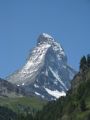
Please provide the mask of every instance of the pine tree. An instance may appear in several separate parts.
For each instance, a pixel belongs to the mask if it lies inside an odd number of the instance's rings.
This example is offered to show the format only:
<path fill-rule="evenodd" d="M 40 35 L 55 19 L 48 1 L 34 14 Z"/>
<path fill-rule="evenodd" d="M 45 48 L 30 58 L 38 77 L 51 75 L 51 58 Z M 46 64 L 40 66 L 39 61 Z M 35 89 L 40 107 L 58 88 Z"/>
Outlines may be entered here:
<path fill-rule="evenodd" d="M 90 54 L 88 54 L 87 57 L 87 65 L 89 69 L 90 67 Z"/>
<path fill-rule="evenodd" d="M 80 64 L 80 69 L 83 73 L 87 68 L 87 61 L 85 56 L 84 55 L 81 59 Z"/>
<path fill-rule="evenodd" d="M 86 110 L 86 105 L 85 100 L 82 99 L 80 102 L 80 109 L 82 112 Z"/>
<path fill-rule="evenodd" d="M 86 118 L 86 120 L 90 120 L 90 113 L 89 113 Z"/>

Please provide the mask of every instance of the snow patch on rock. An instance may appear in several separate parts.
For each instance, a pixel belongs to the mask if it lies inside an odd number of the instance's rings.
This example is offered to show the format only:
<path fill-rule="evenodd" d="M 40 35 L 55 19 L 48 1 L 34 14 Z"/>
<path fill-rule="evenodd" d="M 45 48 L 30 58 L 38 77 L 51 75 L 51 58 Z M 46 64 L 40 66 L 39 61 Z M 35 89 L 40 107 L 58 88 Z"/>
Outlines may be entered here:
<path fill-rule="evenodd" d="M 51 90 L 47 88 L 44 89 L 49 93 L 47 94 L 49 94 L 55 97 L 56 99 L 62 96 L 66 96 L 66 93 L 63 91 L 61 92 L 57 90 Z"/>

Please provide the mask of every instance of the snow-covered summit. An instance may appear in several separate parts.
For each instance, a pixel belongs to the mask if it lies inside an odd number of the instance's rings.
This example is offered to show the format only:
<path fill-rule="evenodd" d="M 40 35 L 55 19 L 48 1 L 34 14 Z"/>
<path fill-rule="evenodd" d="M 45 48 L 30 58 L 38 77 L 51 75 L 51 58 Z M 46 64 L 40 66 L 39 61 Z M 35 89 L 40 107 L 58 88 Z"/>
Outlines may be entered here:
<path fill-rule="evenodd" d="M 42 33 L 41 36 L 46 37 L 44 38 L 54 39 L 52 36 L 46 33 Z"/>
<path fill-rule="evenodd" d="M 65 54 L 64 50 L 60 44 L 61 43 L 56 42 L 54 38 L 48 34 L 47 33 L 43 33 L 41 34 L 40 34 L 37 40 L 37 46 L 39 46 L 39 47 L 44 45 L 45 46 L 49 45 L 49 49 L 51 47 L 57 55 L 58 57 L 58 59 L 60 59 L 64 57 L 64 60 L 67 61 L 67 56 Z"/>
<path fill-rule="evenodd" d="M 18 70 L 8 77 L 7 78 L 8 81 L 17 85 L 24 87 L 26 91 L 38 96 L 44 99 L 50 100 L 55 99 L 61 96 L 65 95 L 66 91 L 70 88 L 70 81 L 75 74 L 75 72 L 72 68 L 67 65 L 67 57 L 64 51 L 64 50 L 60 44 L 56 42 L 54 38 L 51 36 L 45 33 L 39 35 L 37 42 L 37 46 L 31 51 L 27 61 L 26 62 L 21 69 Z M 65 94 L 62 94 L 63 93 Z"/>
<path fill-rule="evenodd" d="M 37 44 L 41 44 L 46 43 L 52 44 L 54 42 L 54 38 L 48 34 L 47 33 L 43 33 L 39 35 L 37 42 Z"/>

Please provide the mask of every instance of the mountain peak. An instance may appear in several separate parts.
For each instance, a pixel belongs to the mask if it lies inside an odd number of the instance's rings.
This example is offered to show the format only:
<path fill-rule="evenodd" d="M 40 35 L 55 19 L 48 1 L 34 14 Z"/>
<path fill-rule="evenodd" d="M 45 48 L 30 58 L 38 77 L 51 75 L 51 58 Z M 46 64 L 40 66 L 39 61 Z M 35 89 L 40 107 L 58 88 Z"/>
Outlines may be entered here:
<path fill-rule="evenodd" d="M 50 35 L 46 33 L 43 33 L 39 35 L 37 42 L 39 44 L 47 43 L 52 44 L 50 43 L 54 42 L 54 38 Z"/>
<path fill-rule="evenodd" d="M 42 33 L 41 35 L 46 38 L 52 39 L 54 38 L 50 35 L 46 33 Z"/>
<path fill-rule="evenodd" d="M 8 77 L 7 78 L 8 81 L 19 86 L 23 87 L 28 94 L 28 92 L 31 94 L 35 96 L 41 97 L 41 98 L 49 100 L 52 100 L 65 95 L 66 91 L 70 88 L 71 82 L 72 77 L 76 74 L 75 73 L 67 64 L 67 57 L 64 51 L 64 50 L 61 45 L 57 42 L 55 40 L 53 37 L 45 33 L 41 33 L 43 34 L 39 35 L 36 47 L 31 51 L 28 58 L 26 62 L 22 67 L 22 68 L 18 70 Z"/>

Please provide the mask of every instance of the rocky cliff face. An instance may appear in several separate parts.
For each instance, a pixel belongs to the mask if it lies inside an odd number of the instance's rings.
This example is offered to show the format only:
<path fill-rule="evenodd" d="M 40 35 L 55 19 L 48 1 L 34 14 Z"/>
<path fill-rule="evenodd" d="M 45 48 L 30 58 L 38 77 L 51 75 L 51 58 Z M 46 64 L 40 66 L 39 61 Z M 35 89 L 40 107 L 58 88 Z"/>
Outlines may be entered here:
<path fill-rule="evenodd" d="M 7 81 L 0 78 L 0 97 L 11 97 L 12 98 L 17 97 L 21 97 L 25 95 L 26 95 L 24 89 L 21 87 L 17 87 L 19 86 L 14 85 L 11 83 Z"/>
<path fill-rule="evenodd" d="M 71 85 L 70 82 L 73 77 L 76 73 L 74 69 L 72 69 L 69 65 L 68 67 L 67 61 L 67 57 L 64 51 L 64 50 L 61 45 L 54 40 L 54 38 L 47 34 L 43 33 L 38 38 L 36 47 L 31 51 L 27 60 L 24 66 L 19 70 L 18 70 L 8 77 L 7 78 L 8 81 L 17 85 L 17 86 L 21 86 L 25 88 L 26 92 L 27 92 L 42 98 L 45 99 L 50 100 L 58 98 L 61 96 L 65 96 L 66 95 L 66 91 L 70 88 Z"/>

